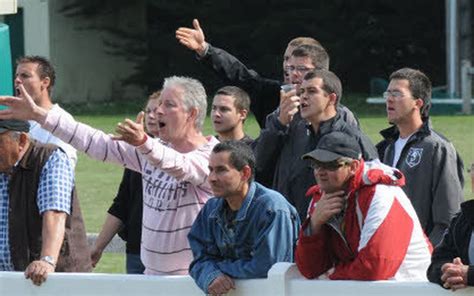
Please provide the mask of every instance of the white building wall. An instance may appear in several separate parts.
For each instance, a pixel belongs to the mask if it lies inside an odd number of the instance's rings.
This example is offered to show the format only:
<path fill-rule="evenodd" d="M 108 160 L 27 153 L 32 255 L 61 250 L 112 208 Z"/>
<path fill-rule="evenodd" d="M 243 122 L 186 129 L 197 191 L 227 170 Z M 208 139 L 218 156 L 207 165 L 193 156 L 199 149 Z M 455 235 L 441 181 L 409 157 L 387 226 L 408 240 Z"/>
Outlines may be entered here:
<path fill-rule="evenodd" d="M 49 56 L 55 66 L 57 73 L 57 80 L 53 95 L 55 101 L 66 102 L 88 102 L 127 99 L 142 99 L 145 94 L 144 90 L 136 87 L 122 85 L 121 80 L 125 78 L 132 72 L 134 64 L 123 57 L 112 56 L 106 53 L 106 48 L 104 44 L 104 38 L 113 38 L 105 32 L 85 28 L 90 23 L 79 17 L 66 17 L 58 11 L 65 2 L 61 0 L 39 0 L 49 2 Z M 90 21 L 94 25 L 105 25 L 116 28 L 122 28 L 134 30 L 143 30 L 145 26 L 143 17 L 145 8 L 142 1 L 135 1 L 135 6 L 116 15 L 98 17 Z"/>

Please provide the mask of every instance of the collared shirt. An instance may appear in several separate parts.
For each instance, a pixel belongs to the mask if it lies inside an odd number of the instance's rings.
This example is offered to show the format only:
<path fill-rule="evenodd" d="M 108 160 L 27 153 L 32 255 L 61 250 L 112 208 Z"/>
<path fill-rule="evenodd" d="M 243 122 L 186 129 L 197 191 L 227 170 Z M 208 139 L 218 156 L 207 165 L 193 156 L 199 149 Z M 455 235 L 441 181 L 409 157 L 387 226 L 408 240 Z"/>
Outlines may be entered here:
<path fill-rule="evenodd" d="M 266 277 L 268 271 L 275 262 L 293 262 L 293 252 L 300 223 L 296 209 L 288 203 L 282 195 L 253 181 L 239 210 L 234 213 L 229 209 L 225 200 L 219 197 L 210 199 L 201 211 L 193 224 L 188 236 L 194 259 L 190 266 L 190 274 L 201 289 L 207 293 L 209 284 L 220 275 L 225 274 L 233 278 L 259 278 Z"/>
<path fill-rule="evenodd" d="M 64 212 L 70 215 L 71 207 L 71 194 L 74 182 L 74 176 L 70 161 L 66 154 L 58 149 L 53 152 L 48 160 L 42 168 L 37 194 L 37 204 L 40 214 L 50 210 L 54 210 Z M 13 271 L 13 266 L 10 254 L 8 219 L 9 209 L 9 175 L 0 172 L 0 271 Z"/>

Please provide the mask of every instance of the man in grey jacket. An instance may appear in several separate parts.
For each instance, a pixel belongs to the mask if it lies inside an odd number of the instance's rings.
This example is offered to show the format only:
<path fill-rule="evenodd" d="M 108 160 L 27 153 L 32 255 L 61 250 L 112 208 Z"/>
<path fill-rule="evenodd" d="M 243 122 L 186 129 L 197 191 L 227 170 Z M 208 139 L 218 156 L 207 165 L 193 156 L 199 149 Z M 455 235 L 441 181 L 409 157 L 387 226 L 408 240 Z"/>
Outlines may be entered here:
<path fill-rule="evenodd" d="M 413 205 L 425 232 L 429 237 L 433 245 L 437 245 L 440 241 L 453 216 L 459 211 L 463 196 L 462 186 L 463 182 L 462 172 L 463 168 L 462 161 L 457 154 L 453 144 L 443 136 L 432 129 L 429 119 L 429 111 L 431 104 L 431 83 L 428 77 L 420 71 L 408 68 L 403 68 L 392 73 L 390 77 L 390 83 L 384 95 L 386 101 L 387 119 L 393 126 L 380 132 L 385 140 L 378 144 L 380 158 L 385 163 L 401 170 L 406 177 L 406 184 L 403 188 Z"/>
<path fill-rule="evenodd" d="M 305 196 L 308 189 L 315 184 L 313 171 L 309 165 L 301 159 L 303 155 L 315 149 L 321 137 L 326 134 L 335 131 L 345 132 L 356 139 L 360 147 L 365 160 L 377 159 L 377 151 L 369 138 L 358 129 L 345 121 L 338 105 L 342 94 L 342 86 L 338 77 L 332 71 L 322 69 L 310 71 L 306 74 L 299 89 L 299 95 L 295 96 L 294 91 L 281 94 L 280 108 L 268 116 L 266 126 L 261 132 L 255 150 L 257 161 L 257 175 L 272 175 L 272 188 L 282 193 L 297 210 L 301 219 L 305 219 L 310 199 Z"/>

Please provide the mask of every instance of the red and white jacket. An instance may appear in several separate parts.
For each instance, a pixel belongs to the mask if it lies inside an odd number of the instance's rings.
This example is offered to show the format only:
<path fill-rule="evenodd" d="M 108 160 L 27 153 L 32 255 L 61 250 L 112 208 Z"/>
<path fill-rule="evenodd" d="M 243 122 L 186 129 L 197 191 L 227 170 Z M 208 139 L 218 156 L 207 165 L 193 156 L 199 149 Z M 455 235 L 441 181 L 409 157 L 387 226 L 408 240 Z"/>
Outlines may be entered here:
<path fill-rule="evenodd" d="M 321 232 L 315 235 L 308 235 L 309 218 L 322 194 L 318 185 L 311 187 L 308 191 L 307 195 L 312 197 L 308 212 L 308 217 L 302 226 L 295 256 L 297 267 L 306 278 L 327 277 L 334 280 L 389 280 L 412 281 L 426 280 L 426 271 L 430 263 L 432 247 L 424 233 L 414 209 L 410 201 L 401 188 L 405 181 L 403 174 L 396 169 L 385 165 L 376 160 L 369 162 L 361 162 L 361 166 L 350 182 L 347 200 L 347 206 L 339 224 L 329 220 L 323 227 Z"/>

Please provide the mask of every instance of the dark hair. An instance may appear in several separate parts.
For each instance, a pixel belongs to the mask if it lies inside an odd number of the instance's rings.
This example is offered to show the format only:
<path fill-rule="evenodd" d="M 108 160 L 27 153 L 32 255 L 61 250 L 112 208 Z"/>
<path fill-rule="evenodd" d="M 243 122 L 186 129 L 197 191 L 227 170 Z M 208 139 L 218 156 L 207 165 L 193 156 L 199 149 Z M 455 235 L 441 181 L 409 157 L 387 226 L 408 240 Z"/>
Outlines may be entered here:
<path fill-rule="evenodd" d="M 409 84 L 409 89 L 413 97 L 417 99 L 419 98 L 423 100 L 423 105 L 420 110 L 420 114 L 423 121 L 429 118 L 429 111 L 431 107 L 431 97 L 432 85 L 430 79 L 422 71 L 410 68 L 403 68 L 393 72 L 390 76 L 389 80 L 408 80 Z"/>
<path fill-rule="evenodd" d="M 48 77 L 50 79 L 50 83 L 48 87 L 48 94 L 51 96 L 53 86 L 54 86 L 56 78 L 56 76 L 54 68 L 50 61 L 44 57 L 40 56 L 24 56 L 22 57 L 21 57 L 16 60 L 16 64 L 17 66 L 21 64 L 30 63 L 38 64 L 37 73 L 41 79 L 44 79 Z"/>
<path fill-rule="evenodd" d="M 249 183 L 254 180 L 255 164 L 256 162 L 254 154 L 251 148 L 246 144 L 240 141 L 230 140 L 219 143 L 215 146 L 212 151 L 214 153 L 226 152 L 230 152 L 229 160 L 231 165 L 239 171 L 241 171 L 247 164 L 251 169 L 251 176 L 249 179 Z"/>
<path fill-rule="evenodd" d="M 321 46 L 316 46 L 307 44 L 303 44 L 294 49 L 291 55 L 295 57 L 306 57 L 310 58 L 312 62 L 316 69 L 324 69 L 329 70 L 329 65 L 330 59 L 328 54 L 325 49 Z"/>
<path fill-rule="evenodd" d="M 342 96 L 342 85 L 340 80 L 335 73 L 325 69 L 317 69 L 309 72 L 304 76 L 304 80 L 310 80 L 316 78 L 321 78 L 323 82 L 323 87 L 321 88 L 329 94 L 333 93 L 336 94 L 336 106 L 338 105 L 340 100 Z"/>
<path fill-rule="evenodd" d="M 239 110 L 250 110 L 250 99 L 248 94 L 242 89 L 238 87 L 234 86 L 225 86 L 217 90 L 216 95 L 223 95 L 230 96 L 234 98 L 234 106 Z"/>

